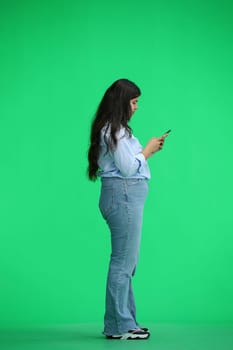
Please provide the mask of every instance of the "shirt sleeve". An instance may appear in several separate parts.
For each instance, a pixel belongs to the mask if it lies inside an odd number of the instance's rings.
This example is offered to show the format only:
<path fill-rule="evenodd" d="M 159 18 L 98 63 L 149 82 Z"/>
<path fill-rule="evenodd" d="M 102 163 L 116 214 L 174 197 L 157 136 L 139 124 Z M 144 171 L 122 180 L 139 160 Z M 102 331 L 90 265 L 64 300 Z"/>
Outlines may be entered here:
<path fill-rule="evenodd" d="M 142 167 L 146 162 L 144 155 L 140 152 L 136 154 L 134 154 L 134 152 L 130 143 L 130 138 L 126 135 L 122 135 L 122 133 L 120 133 L 117 138 L 118 139 L 117 146 L 115 150 L 111 152 L 114 162 L 116 166 L 120 171 L 123 176 L 126 177 L 132 176 L 138 173 L 140 173 L 140 170 Z"/>

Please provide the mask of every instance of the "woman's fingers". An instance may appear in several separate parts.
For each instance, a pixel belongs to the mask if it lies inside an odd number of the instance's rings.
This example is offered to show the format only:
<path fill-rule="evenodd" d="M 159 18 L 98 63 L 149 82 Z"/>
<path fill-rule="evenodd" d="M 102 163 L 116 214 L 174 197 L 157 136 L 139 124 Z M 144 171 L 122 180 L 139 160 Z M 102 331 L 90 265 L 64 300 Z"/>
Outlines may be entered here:
<path fill-rule="evenodd" d="M 160 145 L 159 149 L 161 150 L 163 148 L 164 142 L 165 141 L 163 137 L 162 136 L 159 140 L 159 147 Z"/>

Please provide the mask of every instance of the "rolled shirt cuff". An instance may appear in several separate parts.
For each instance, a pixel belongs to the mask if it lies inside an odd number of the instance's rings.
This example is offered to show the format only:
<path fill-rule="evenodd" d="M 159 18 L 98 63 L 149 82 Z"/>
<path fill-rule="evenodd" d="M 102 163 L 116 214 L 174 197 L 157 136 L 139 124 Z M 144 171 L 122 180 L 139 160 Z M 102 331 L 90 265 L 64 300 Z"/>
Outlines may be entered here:
<path fill-rule="evenodd" d="M 137 154 L 135 158 L 138 160 L 139 164 L 138 172 L 140 172 L 140 170 L 143 164 L 147 163 L 146 162 L 145 156 L 141 153 L 140 153 L 138 154 Z"/>

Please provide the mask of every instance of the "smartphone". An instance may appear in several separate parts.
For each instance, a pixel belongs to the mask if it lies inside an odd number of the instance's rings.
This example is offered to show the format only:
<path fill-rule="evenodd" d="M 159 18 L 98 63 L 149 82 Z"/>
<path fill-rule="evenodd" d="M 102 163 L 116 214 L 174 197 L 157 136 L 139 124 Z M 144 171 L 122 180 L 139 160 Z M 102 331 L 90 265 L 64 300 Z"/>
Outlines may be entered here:
<path fill-rule="evenodd" d="M 171 133 L 171 129 L 170 129 L 163 134 L 164 135 L 166 135 L 166 138 L 168 136 L 167 133 L 168 135 L 170 131 Z"/>

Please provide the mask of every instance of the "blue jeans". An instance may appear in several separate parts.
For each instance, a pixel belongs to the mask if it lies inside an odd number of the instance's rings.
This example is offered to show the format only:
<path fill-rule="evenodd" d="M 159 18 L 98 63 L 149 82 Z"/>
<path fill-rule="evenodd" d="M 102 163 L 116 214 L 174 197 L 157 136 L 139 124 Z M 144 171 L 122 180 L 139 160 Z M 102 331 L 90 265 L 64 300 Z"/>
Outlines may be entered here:
<path fill-rule="evenodd" d="M 112 249 L 107 281 L 106 296 L 106 307 L 104 319 L 105 328 L 104 329 L 104 334 L 109 335 L 115 335 L 124 333 L 131 329 L 139 327 L 136 320 L 136 311 L 134 298 L 131 281 L 134 274 L 138 260 L 141 236 L 144 203 L 148 192 L 148 180 L 140 179 L 102 178 L 102 184 L 99 204 L 100 210 L 109 227 L 111 234 L 111 245 Z"/>

